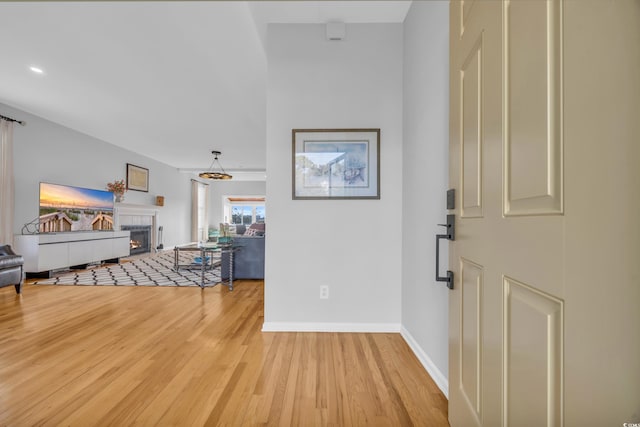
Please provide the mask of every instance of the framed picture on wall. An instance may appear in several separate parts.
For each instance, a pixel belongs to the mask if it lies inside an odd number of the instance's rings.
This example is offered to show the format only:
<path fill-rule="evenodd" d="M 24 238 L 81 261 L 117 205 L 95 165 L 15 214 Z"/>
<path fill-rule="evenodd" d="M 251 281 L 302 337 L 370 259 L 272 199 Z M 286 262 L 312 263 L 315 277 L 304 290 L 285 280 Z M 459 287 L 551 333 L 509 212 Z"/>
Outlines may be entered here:
<path fill-rule="evenodd" d="M 137 191 L 148 192 L 149 188 L 149 170 L 145 168 L 131 164 L 127 163 L 127 189 Z"/>
<path fill-rule="evenodd" d="M 294 200 L 327 199 L 380 199 L 380 129 L 292 129 L 292 136 L 292 181 L 293 185 L 292 196 Z"/>

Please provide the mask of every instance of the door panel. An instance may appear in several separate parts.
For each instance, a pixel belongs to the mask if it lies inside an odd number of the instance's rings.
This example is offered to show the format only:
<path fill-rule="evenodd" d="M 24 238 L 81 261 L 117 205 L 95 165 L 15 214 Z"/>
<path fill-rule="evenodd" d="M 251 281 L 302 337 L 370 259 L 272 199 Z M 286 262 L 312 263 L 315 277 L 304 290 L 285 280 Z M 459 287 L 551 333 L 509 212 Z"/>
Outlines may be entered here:
<path fill-rule="evenodd" d="M 456 287 L 451 292 L 449 315 L 450 340 L 449 413 L 451 425 L 463 426 L 500 425 L 501 421 L 501 328 L 501 276 L 492 270 L 487 271 L 486 266 L 493 264 L 492 250 L 482 241 L 464 237 L 463 251 L 457 251 L 460 232 L 462 236 L 477 236 L 493 218 L 502 217 L 501 102 L 501 3 L 476 0 L 472 4 L 451 2 L 451 18 L 457 25 L 464 21 L 464 32 L 452 25 L 452 44 L 457 47 L 451 56 L 450 177 L 451 187 L 456 189 L 456 241 L 450 244 L 450 269 L 455 272 Z"/>
<path fill-rule="evenodd" d="M 561 426 L 562 384 L 563 302 L 506 276 L 504 283 L 505 306 L 503 311 L 505 328 L 504 335 L 504 402 L 503 402 L 505 426 Z"/>
<path fill-rule="evenodd" d="M 482 386 L 481 370 L 482 312 L 482 285 L 483 275 L 481 266 L 463 258 L 460 263 L 461 285 L 461 302 L 460 313 L 464 313 L 464 317 L 460 319 L 461 329 L 460 335 L 461 339 L 460 365 L 461 391 L 470 410 L 475 416 L 479 425 L 482 418 L 481 390 Z"/>
<path fill-rule="evenodd" d="M 474 44 L 460 72 L 462 99 L 461 105 L 462 109 L 460 117 L 462 141 L 461 188 L 461 198 L 462 202 L 461 217 L 482 217 L 482 119 L 480 114 L 482 102 L 482 85 L 483 81 L 482 74 L 482 34 Z"/>
<path fill-rule="evenodd" d="M 460 0 L 459 18 L 460 24 L 460 37 L 463 36 L 466 23 L 466 19 L 468 16 L 472 7 L 476 0 Z"/>
<path fill-rule="evenodd" d="M 558 214 L 562 212 L 562 117 L 561 113 L 562 75 L 561 47 L 562 43 L 561 0 L 543 1 L 504 1 L 503 12 L 504 118 L 505 166 L 504 186 L 505 192 L 504 215 Z"/>
<path fill-rule="evenodd" d="M 640 423 L 640 309 L 640 227 L 637 215 L 640 210 L 640 80 L 636 71 L 640 68 L 640 0 L 477 0 L 450 2 L 450 187 L 456 189 L 456 240 L 449 243 L 449 267 L 455 278 L 449 306 L 449 419 L 451 426 L 592 426 Z"/>

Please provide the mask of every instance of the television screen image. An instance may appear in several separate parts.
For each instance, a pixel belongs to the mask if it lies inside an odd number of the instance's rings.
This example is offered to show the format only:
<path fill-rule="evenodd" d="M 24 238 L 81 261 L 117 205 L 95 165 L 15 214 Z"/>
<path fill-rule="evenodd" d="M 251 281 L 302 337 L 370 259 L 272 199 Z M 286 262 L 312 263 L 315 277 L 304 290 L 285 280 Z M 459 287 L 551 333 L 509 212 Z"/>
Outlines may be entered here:
<path fill-rule="evenodd" d="M 97 190 L 71 186 L 46 183 L 40 183 L 39 224 L 39 233 L 79 231 L 88 231 L 113 230 L 113 212 L 114 208 L 113 193 L 103 190 Z"/>

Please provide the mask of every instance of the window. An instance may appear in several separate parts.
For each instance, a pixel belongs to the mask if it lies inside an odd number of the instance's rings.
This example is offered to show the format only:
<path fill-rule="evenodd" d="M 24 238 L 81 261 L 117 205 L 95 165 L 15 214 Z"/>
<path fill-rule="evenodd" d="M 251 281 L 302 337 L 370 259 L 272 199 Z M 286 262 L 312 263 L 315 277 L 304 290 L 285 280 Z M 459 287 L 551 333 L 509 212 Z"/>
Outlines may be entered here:
<path fill-rule="evenodd" d="M 192 180 L 192 218 L 191 237 L 192 241 L 206 241 L 208 238 L 208 209 L 208 185 L 194 180 Z"/>
<path fill-rule="evenodd" d="M 252 210 L 250 206 L 232 205 L 232 224 L 243 224 L 248 225 L 252 223 Z"/>
<path fill-rule="evenodd" d="M 231 206 L 232 218 L 231 223 L 249 225 L 253 223 L 265 223 L 265 208 L 264 204 L 232 204 Z"/>
<path fill-rule="evenodd" d="M 265 199 L 265 195 L 223 195 L 223 210 L 222 214 L 223 222 L 238 225 L 243 225 L 248 226 L 254 223 L 265 223 L 266 219 Z"/>
<path fill-rule="evenodd" d="M 264 223 L 265 221 L 265 207 L 266 206 L 262 205 L 260 206 L 256 206 L 255 209 L 255 222 L 258 223 Z"/>

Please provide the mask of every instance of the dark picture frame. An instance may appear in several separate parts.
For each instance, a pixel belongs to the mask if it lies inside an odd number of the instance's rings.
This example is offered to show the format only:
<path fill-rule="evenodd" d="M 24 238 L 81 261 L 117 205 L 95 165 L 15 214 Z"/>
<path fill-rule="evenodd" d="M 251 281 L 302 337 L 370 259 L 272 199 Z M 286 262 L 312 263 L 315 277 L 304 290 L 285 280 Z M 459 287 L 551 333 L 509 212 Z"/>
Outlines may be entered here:
<path fill-rule="evenodd" d="M 127 163 L 127 171 L 126 176 L 127 190 L 131 190 L 145 192 L 149 192 L 149 169 Z"/>
<path fill-rule="evenodd" d="M 297 200 L 354 199 L 380 199 L 380 129 L 371 128 L 369 129 L 292 129 L 292 199 Z"/>

